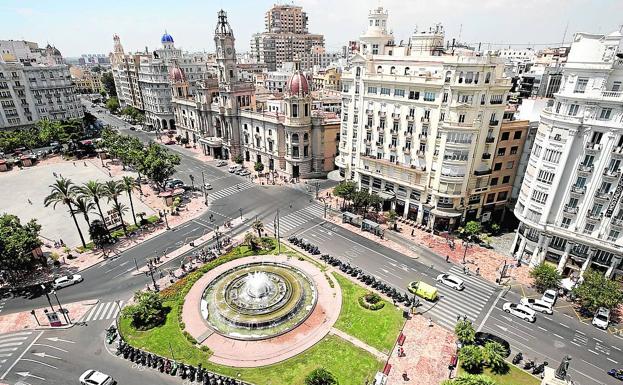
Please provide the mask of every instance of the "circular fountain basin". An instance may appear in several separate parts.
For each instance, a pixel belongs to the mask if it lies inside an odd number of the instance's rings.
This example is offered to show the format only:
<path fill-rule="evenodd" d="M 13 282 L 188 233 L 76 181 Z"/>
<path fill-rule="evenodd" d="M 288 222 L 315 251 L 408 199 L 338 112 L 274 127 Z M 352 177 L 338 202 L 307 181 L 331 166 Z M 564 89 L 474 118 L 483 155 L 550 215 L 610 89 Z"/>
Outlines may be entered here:
<path fill-rule="evenodd" d="M 270 338 L 285 333 L 301 324 L 312 312 L 317 300 L 317 292 L 313 281 L 302 271 L 292 266 L 274 262 L 256 262 L 235 267 L 226 271 L 211 281 L 203 293 L 202 312 L 207 321 L 216 332 L 234 339 L 253 340 Z"/>

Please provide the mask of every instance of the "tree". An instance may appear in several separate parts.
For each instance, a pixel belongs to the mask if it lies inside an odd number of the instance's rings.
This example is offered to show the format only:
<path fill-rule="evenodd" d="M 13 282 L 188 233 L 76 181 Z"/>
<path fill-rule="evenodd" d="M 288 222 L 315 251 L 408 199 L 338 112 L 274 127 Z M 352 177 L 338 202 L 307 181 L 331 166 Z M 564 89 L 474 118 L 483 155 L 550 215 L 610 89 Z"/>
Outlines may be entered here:
<path fill-rule="evenodd" d="M 479 372 L 482 370 L 483 360 L 483 356 L 482 351 L 480 347 L 475 345 L 467 345 L 463 346 L 459 352 L 459 359 L 461 362 L 461 366 L 467 371 L 471 373 Z"/>
<path fill-rule="evenodd" d="M 478 235 L 482 231 L 482 227 L 480 223 L 476 221 L 468 221 L 463 229 L 463 235 L 467 237 L 470 237 Z"/>
<path fill-rule="evenodd" d="M 107 94 L 111 97 L 115 97 L 117 96 L 114 79 L 112 73 L 113 72 L 106 72 L 102 74 L 101 81 L 104 88 Z"/>
<path fill-rule="evenodd" d="M 347 200 L 349 201 L 353 200 L 354 193 L 357 191 L 356 183 L 351 181 L 343 181 L 333 188 L 333 194 L 334 195 L 343 199 L 342 207 L 344 207 Z"/>
<path fill-rule="evenodd" d="M 159 294 L 150 291 L 144 292 L 138 291 L 134 296 L 135 304 L 125 308 L 123 315 L 130 318 L 134 327 L 140 330 L 147 330 L 159 325 L 165 320 L 165 309 L 162 302 L 162 299 Z"/>
<path fill-rule="evenodd" d="M 559 287 L 561 279 L 562 279 L 561 275 L 555 267 L 548 263 L 542 262 L 531 270 L 529 274 L 534 280 L 534 284 L 539 291 L 543 292 L 548 289 L 555 289 Z"/>
<path fill-rule="evenodd" d="M 39 235 L 41 227 L 34 218 L 25 224 L 22 224 L 18 216 L 4 213 L 0 217 L 0 271 L 7 272 L 9 280 L 13 282 L 23 273 L 28 273 L 33 271 L 39 259 L 31 252 L 42 245 Z"/>
<path fill-rule="evenodd" d="M 391 227 L 392 229 L 396 230 L 396 221 L 398 216 L 395 210 L 391 210 L 387 213 L 386 218 L 388 223 Z"/>
<path fill-rule="evenodd" d="M 623 294 L 621 284 L 606 277 L 603 273 L 591 270 L 588 270 L 584 272 L 582 283 L 573 289 L 573 293 L 579 300 L 582 307 L 594 312 L 600 307 L 604 307 L 608 309 L 613 309 L 623 302 Z"/>
<path fill-rule="evenodd" d="M 169 153 L 167 149 L 155 143 L 150 143 L 146 149 L 141 168 L 146 176 L 156 183 L 160 189 L 163 189 L 165 180 L 171 177 L 175 172 L 175 166 L 180 164 L 180 159 L 178 155 Z"/>
<path fill-rule="evenodd" d="M 262 221 L 260 220 L 256 220 L 252 223 L 251 227 L 258 232 L 258 237 L 260 237 L 263 235 L 261 234 L 264 229 L 264 226 Z"/>
<path fill-rule="evenodd" d="M 75 209 L 75 213 L 83 215 L 87 225 L 90 225 L 89 215 L 88 214 L 94 209 L 95 205 L 93 202 L 90 202 L 88 197 L 83 195 L 75 197 L 74 201 Z"/>
<path fill-rule="evenodd" d="M 508 366 L 505 359 L 508 353 L 506 349 L 503 345 L 498 342 L 494 341 L 487 341 L 483 349 L 484 360 L 487 366 L 495 373 L 502 373 L 508 370 Z"/>
<path fill-rule="evenodd" d="M 100 199 L 105 197 L 105 191 L 103 190 L 103 186 L 99 181 L 90 180 L 78 188 L 81 195 L 82 195 L 93 201 L 97 208 L 102 222 L 108 234 L 108 231 L 100 204 Z"/>
<path fill-rule="evenodd" d="M 114 113 L 117 112 L 120 107 L 119 101 L 118 100 L 116 96 L 113 96 L 106 101 L 106 108 L 112 112 Z"/>
<path fill-rule="evenodd" d="M 121 205 L 118 200 L 119 196 L 125 191 L 124 188 L 123 182 L 119 181 L 109 180 L 104 183 L 102 189 L 109 202 L 113 201 L 113 206 L 120 218 L 121 224 L 125 235 L 127 236 L 127 229 L 123 217 L 123 209 L 127 210 L 124 205 Z"/>
<path fill-rule="evenodd" d="M 304 381 L 305 385 L 337 385 L 338 383 L 337 379 L 330 372 L 323 368 L 316 368 L 311 372 L 307 375 Z"/>
<path fill-rule="evenodd" d="M 383 199 L 378 195 L 375 193 L 371 193 L 368 202 L 368 206 L 377 213 L 381 208 L 382 202 L 383 204 Z"/>
<path fill-rule="evenodd" d="M 260 162 L 256 162 L 254 165 L 254 170 L 259 173 L 261 173 L 264 169 L 264 164 Z"/>
<path fill-rule="evenodd" d="M 457 323 L 454 330 L 457 337 L 459 341 L 463 344 L 472 344 L 475 340 L 475 331 L 471 322 L 468 320 L 461 319 Z"/>
<path fill-rule="evenodd" d="M 238 154 L 238 155 L 233 158 L 235 159 L 233 159 L 235 163 L 239 164 L 243 164 L 243 159 L 242 155 Z"/>
<path fill-rule="evenodd" d="M 52 204 L 54 209 L 60 203 L 65 204 L 68 208 L 80 237 L 83 248 L 86 248 L 86 244 L 81 230 L 78 224 L 73 207 L 73 200 L 77 192 L 77 188 L 70 179 L 62 178 L 57 179 L 55 183 L 49 186 L 52 192 L 44 199 L 44 205 L 47 207 Z"/>
<path fill-rule="evenodd" d="M 107 229 L 103 221 L 97 219 L 90 223 L 89 230 L 89 234 L 91 239 L 97 248 L 103 248 L 105 245 L 110 243 L 111 239 Z"/>
<path fill-rule="evenodd" d="M 371 195 L 366 191 L 355 191 L 352 195 L 352 203 L 355 211 L 359 211 L 360 207 L 367 211 L 367 209 L 369 205 Z"/>
<path fill-rule="evenodd" d="M 121 184 L 125 192 L 127 193 L 130 204 L 131 211 L 135 226 L 138 226 L 134 209 L 133 204 L 132 193 L 134 189 L 139 189 L 138 185 L 135 180 L 135 179 L 129 176 L 123 176 L 122 181 L 121 179 Z"/>
<path fill-rule="evenodd" d="M 253 233 L 249 232 L 247 232 L 244 237 L 244 242 L 251 250 L 256 251 L 258 248 L 259 244 L 259 240 Z"/>
<path fill-rule="evenodd" d="M 449 380 L 443 381 L 441 385 L 496 385 L 496 382 L 491 378 L 485 375 L 479 374 L 475 374 L 463 373 L 456 378 Z"/>

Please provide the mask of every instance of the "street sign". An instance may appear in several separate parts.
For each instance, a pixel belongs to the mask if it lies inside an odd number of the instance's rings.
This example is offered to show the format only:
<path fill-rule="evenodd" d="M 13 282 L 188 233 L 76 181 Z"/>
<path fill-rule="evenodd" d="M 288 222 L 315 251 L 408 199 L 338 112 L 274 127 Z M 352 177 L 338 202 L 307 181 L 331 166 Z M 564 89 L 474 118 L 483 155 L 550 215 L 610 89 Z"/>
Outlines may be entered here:
<path fill-rule="evenodd" d="M 45 313 L 48 319 L 50 326 L 55 327 L 63 326 L 62 325 L 62 323 L 59 318 L 57 312 L 49 312 Z"/>

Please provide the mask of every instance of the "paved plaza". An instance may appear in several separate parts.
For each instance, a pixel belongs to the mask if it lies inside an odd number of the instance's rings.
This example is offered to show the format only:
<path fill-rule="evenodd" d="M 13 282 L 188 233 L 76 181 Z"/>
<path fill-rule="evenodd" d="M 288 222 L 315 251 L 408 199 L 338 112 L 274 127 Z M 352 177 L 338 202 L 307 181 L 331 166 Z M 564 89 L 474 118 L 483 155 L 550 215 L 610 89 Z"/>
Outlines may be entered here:
<path fill-rule="evenodd" d="M 103 182 L 111 179 L 105 171 L 95 165 L 97 159 L 73 162 L 69 161 L 45 161 L 32 167 L 20 170 L 16 169 L 0 174 L 0 194 L 3 198 L 0 202 L 0 212 L 17 215 L 23 224 L 34 217 L 42 227 L 40 235 L 50 242 L 62 239 L 69 247 L 80 246 L 80 238 L 66 206 L 58 204 L 55 209 L 51 206 L 45 207 L 43 203 L 44 199 L 50 192 L 49 186 L 55 182 L 54 173 L 70 179 L 76 184 L 80 185 L 90 180 L 96 180 Z M 149 216 L 156 213 L 141 201 L 138 194 L 134 192 L 133 199 L 135 213 L 144 212 Z M 132 216 L 127 196 L 124 192 L 119 201 L 128 207 L 128 212 L 124 216 L 125 223 L 132 223 Z M 77 214 L 78 224 L 88 242 L 88 226 L 82 214 Z M 104 214 L 113 207 L 104 198 L 101 203 Z M 96 209 L 89 216 L 92 221 L 99 217 Z"/>

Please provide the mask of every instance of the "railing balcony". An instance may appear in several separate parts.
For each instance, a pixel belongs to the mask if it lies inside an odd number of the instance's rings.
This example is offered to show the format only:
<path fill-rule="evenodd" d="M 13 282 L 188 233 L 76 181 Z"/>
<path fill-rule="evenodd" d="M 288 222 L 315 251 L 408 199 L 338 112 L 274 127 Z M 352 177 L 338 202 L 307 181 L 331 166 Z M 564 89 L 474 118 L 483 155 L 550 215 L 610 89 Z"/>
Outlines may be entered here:
<path fill-rule="evenodd" d="M 578 171 L 582 173 L 592 173 L 594 169 L 594 165 L 579 164 L 578 167 Z"/>
<path fill-rule="evenodd" d="M 619 218 L 615 217 L 616 218 L 612 218 L 611 223 L 612 226 L 622 227 L 623 229 L 623 218 Z"/>
<path fill-rule="evenodd" d="M 446 203 L 448 202 L 438 202 L 437 204 L 437 208 L 453 209 L 454 205 L 452 202 Z"/>
<path fill-rule="evenodd" d="M 489 153 L 483 153 L 482 155 L 482 159 L 485 160 L 491 159 L 491 154 Z"/>
<path fill-rule="evenodd" d="M 391 135 L 394 136 L 398 135 L 398 130 L 396 129 L 391 129 L 390 132 Z"/>
<path fill-rule="evenodd" d="M 617 147 L 613 147 L 612 151 L 612 155 L 617 158 L 623 158 L 623 147 L 619 147 L 621 146 Z"/>
<path fill-rule="evenodd" d="M 404 154 L 409 155 L 411 151 L 411 148 L 409 147 L 403 147 L 402 149 Z"/>
<path fill-rule="evenodd" d="M 365 139 L 364 142 L 366 145 L 371 145 L 371 140 L 369 139 Z"/>
<path fill-rule="evenodd" d="M 612 170 L 608 168 L 605 168 L 603 174 L 604 177 L 615 178 L 619 178 L 621 175 L 621 171 L 620 169 Z"/>
<path fill-rule="evenodd" d="M 404 136 L 407 137 L 412 137 L 413 134 L 412 131 L 404 131 Z"/>
<path fill-rule="evenodd" d="M 389 150 L 392 151 L 396 151 L 396 145 L 389 145 Z"/>
<path fill-rule="evenodd" d="M 392 113 L 392 118 L 395 120 L 399 120 L 400 118 L 400 114 L 398 113 Z"/>
<path fill-rule="evenodd" d="M 612 196 L 612 192 L 597 191 L 595 194 L 595 198 L 598 199 L 606 200 L 610 200 Z"/>
<path fill-rule="evenodd" d="M 499 120 L 490 120 L 489 123 L 490 126 L 497 126 L 499 124 Z"/>
<path fill-rule="evenodd" d="M 591 212 L 590 210 L 587 214 L 587 218 L 590 219 L 594 220 L 598 220 L 602 218 L 603 218 L 603 213 Z"/>
<path fill-rule="evenodd" d="M 564 212 L 571 214 L 577 214 L 578 212 L 578 207 L 573 207 L 566 204 L 563 209 Z"/>
<path fill-rule="evenodd" d="M 573 185 L 571 188 L 571 192 L 574 193 L 582 195 L 585 194 L 586 190 L 586 186 L 579 186 Z"/>
<path fill-rule="evenodd" d="M 601 93 L 602 97 L 606 98 L 619 99 L 623 98 L 623 92 L 621 91 L 602 91 Z"/>
<path fill-rule="evenodd" d="M 412 122 L 414 121 L 414 116 L 412 115 L 407 115 L 406 117 L 407 121 Z"/>
<path fill-rule="evenodd" d="M 384 144 L 385 143 L 377 141 L 376 144 L 377 147 L 379 148 L 383 148 Z"/>
<path fill-rule="evenodd" d="M 381 117 L 386 117 L 386 112 L 384 111 L 378 111 L 378 115 Z"/>
<path fill-rule="evenodd" d="M 591 151 L 600 151 L 602 147 L 602 145 L 598 143 L 596 143 L 588 142 L 586 145 L 586 150 Z"/>
<path fill-rule="evenodd" d="M 495 137 L 487 137 L 485 140 L 486 143 L 494 143 L 495 141 Z"/>
<path fill-rule="evenodd" d="M 427 140 L 427 134 L 420 134 L 419 133 L 418 138 L 421 140 Z"/>
<path fill-rule="evenodd" d="M 422 117 L 421 120 L 422 123 L 427 124 L 431 121 L 430 120 L 429 118 Z"/>
<path fill-rule="evenodd" d="M 368 125 L 365 125 L 364 127 L 366 131 L 371 131 L 372 129 L 372 127 Z"/>
<path fill-rule="evenodd" d="M 416 152 L 417 156 L 423 157 L 425 155 L 425 151 L 423 150 L 417 150 Z"/>
<path fill-rule="evenodd" d="M 492 170 L 490 168 L 486 170 L 478 170 L 474 171 L 474 175 L 478 176 L 482 176 L 491 174 L 492 172 Z"/>
<path fill-rule="evenodd" d="M 366 112 L 368 116 L 372 116 L 374 112 L 374 111 L 369 109 L 367 110 L 366 111 Z"/>

